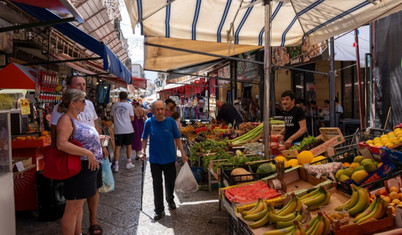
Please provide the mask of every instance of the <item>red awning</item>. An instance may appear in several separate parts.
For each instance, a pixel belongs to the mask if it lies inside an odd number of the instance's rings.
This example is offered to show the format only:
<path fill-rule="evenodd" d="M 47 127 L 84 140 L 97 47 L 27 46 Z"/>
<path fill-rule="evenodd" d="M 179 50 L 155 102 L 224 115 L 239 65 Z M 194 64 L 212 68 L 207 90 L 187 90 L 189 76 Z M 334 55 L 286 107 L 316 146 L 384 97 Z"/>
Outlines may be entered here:
<path fill-rule="evenodd" d="M 35 69 L 14 63 L 10 63 L 4 68 L 0 72 L 0 89 L 35 89 L 35 84 L 39 75 L 39 71 Z"/>
<path fill-rule="evenodd" d="M 44 8 L 54 11 L 60 12 L 61 13 L 72 14 L 76 20 L 80 23 L 84 22 L 83 18 L 74 6 L 67 0 L 50 0 L 52 1 L 46 0 L 13 0 L 11 1 L 21 3 L 37 7 Z"/>
<path fill-rule="evenodd" d="M 131 82 L 134 87 L 137 88 L 146 89 L 147 87 L 147 80 L 142 78 L 132 77 L 132 82 Z"/>

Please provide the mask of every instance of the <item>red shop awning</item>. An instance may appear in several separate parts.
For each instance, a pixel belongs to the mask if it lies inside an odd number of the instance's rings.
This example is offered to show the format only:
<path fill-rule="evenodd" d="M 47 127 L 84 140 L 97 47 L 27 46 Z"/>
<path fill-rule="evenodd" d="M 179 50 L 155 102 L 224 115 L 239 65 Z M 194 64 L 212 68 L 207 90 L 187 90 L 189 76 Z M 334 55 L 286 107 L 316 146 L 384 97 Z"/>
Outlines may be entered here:
<path fill-rule="evenodd" d="M 10 63 L 0 71 L 0 89 L 35 89 L 35 84 L 39 75 L 39 71 L 35 69 L 14 63 Z"/>
<path fill-rule="evenodd" d="M 147 80 L 142 78 L 132 77 L 132 82 L 131 82 L 133 86 L 137 88 L 146 89 L 147 87 Z"/>

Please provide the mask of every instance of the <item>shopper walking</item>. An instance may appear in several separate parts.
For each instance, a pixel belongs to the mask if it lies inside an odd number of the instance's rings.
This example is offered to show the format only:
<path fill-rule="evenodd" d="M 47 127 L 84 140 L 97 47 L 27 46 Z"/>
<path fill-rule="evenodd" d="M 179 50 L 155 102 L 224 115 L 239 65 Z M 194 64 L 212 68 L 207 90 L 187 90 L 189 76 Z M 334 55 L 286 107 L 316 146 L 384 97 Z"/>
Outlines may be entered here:
<path fill-rule="evenodd" d="M 141 106 L 141 99 L 137 98 L 135 99 L 134 99 L 132 103 L 134 112 L 134 120 L 132 121 L 132 125 L 134 130 L 134 134 L 132 144 L 132 148 L 135 152 L 137 161 L 139 158 L 139 154 L 142 148 L 141 141 L 141 136 L 143 132 L 145 120 L 147 119 L 146 112 Z"/>
<path fill-rule="evenodd" d="M 99 200 L 99 191 L 97 190 L 95 195 L 87 199 L 89 211 L 90 224 L 89 233 L 92 234 L 102 234 L 102 227 L 98 224 L 97 219 L 97 211 Z M 79 121 L 85 124 L 89 125 L 93 127 L 101 134 L 101 129 L 98 125 L 97 119 L 98 119 L 93 103 L 89 100 L 85 98 L 85 106 L 84 111 L 79 113 L 77 117 Z M 67 89 L 77 89 L 86 92 L 86 82 L 84 78 L 80 75 L 69 75 L 66 80 L 67 85 Z M 51 116 L 51 131 L 52 141 L 55 141 L 56 131 L 56 126 L 60 117 L 62 116 L 62 113 L 57 112 L 59 103 L 53 109 Z M 102 179 L 102 164 L 99 164 L 99 169 L 96 182 L 97 182 L 97 189 L 103 186 Z M 108 156 L 108 152 L 106 147 L 102 147 L 103 158 L 106 159 Z"/>
<path fill-rule="evenodd" d="M 144 160 L 146 157 L 146 148 L 149 136 L 150 138 L 149 160 L 151 165 L 151 171 L 153 182 L 153 186 L 155 213 L 154 220 L 160 220 L 164 215 L 163 191 L 162 172 L 164 176 L 165 184 L 166 200 L 170 209 L 172 210 L 176 209 L 176 205 L 174 201 L 174 187 L 176 176 L 176 170 L 175 163 L 176 159 L 175 142 L 180 151 L 184 162 L 189 158 L 185 155 L 176 122 L 171 118 L 165 116 L 165 110 L 166 108 L 162 100 L 157 100 L 150 106 L 154 116 L 146 120 L 143 134 L 142 135 L 142 151 L 139 157 Z"/>
<path fill-rule="evenodd" d="M 126 101 L 128 96 L 127 92 L 122 91 L 119 95 L 119 102 L 114 103 L 112 107 L 111 114 L 112 120 L 114 124 L 115 148 L 114 157 L 115 155 L 115 160 L 113 164 L 113 170 L 116 174 L 119 170 L 118 162 L 120 157 L 120 150 L 122 146 L 126 146 L 127 161 L 126 165 L 126 169 L 130 169 L 135 166 L 131 160 L 132 154 L 132 150 L 131 146 L 133 138 L 134 131 L 133 127 L 131 123 L 134 119 L 134 112 L 132 106 Z"/>
<path fill-rule="evenodd" d="M 62 95 L 62 101 L 58 106 L 57 111 L 64 114 L 60 118 L 57 124 L 57 138 L 56 143 L 58 149 L 67 153 L 81 156 L 81 171 L 76 175 L 64 180 L 64 194 L 66 201 L 66 205 L 61 224 L 62 228 L 62 234 L 67 235 L 82 234 L 82 228 L 83 206 L 87 198 L 94 197 L 98 189 L 96 184 L 98 169 L 98 162 L 102 162 L 102 148 L 100 142 L 99 135 L 96 129 L 91 126 L 78 121 L 78 114 L 84 111 L 86 104 L 85 97 L 86 93 L 76 89 L 69 89 Z M 84 147 L 79 147 L 69 142 L 71 137 L 82 143 Z"/>

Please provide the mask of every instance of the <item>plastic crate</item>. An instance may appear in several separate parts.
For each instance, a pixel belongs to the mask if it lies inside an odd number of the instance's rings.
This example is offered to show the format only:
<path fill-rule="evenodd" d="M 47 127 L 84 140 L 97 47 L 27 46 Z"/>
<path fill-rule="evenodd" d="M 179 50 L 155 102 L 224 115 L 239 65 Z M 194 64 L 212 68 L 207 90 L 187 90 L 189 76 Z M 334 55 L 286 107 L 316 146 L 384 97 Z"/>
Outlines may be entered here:
<path fill-rule="evenodd" d="M 238 227 L 238 219 L 237 217 L 233 217 L 233 216 L 229 214 L 228 218 L 228 222 L 229 234 L 232 235 L 237 235 L 239 234 Z"/>
<path fill-rule="evenodd" d="M 254 235 L 254 234 L 250 229 L 248 225 L 243 221 L 240 219 L 238 219 L 238 233 L 242 235 Z"/>
<path fill-rule="evenodd" d="M 361 130 L 357 130 L 355 134 L 354 135 L 358 144 L 359 142 L 363 141 L 366 141 L 372 139 L 373 139 L 387 133 L 391 132 L 392 130 L 379 129 L 375 128 L 368 128 Z"/>
<path fill-rule="evenodd" d="M 332 159 L 332 161 L 337 162 L 343 162 L 341 163 L 348 162 L 353 162 L 353 160 L 355 156 L 359 155 L 359 151 L 358 146 L 354 146 L 356 147 L 349 149 L 342 152 L 340 152 L 332 156 L 329 157 L 327 157 Z"/>
<path fill-rule="evenodd" d="M 395 166 L 385 151 L 381 155 L 382 162 L 383 164 L 373 172 L 369 173 L 367 177 L 363 179 L 360 183 L 357 183 L 351 179 L 349 179 L 343 182 L 338 182 L 337 185 L 337 189 L 350 194 L 351 190 L 350 185 L 354 184 L 361 187 L 369 187 L 365 185 L 367 185 L 375 182 L 379 180 L 380 181 L 382 182 L 389 177 L 389 176 L 394 174 L 394 169 L 396 168 Z M 353 161 L 352 157 L 349 162 L 351 162 Z"/>
<path fill-rule="evenodd" d="M 236 185 L 236 184 L 248 182 L 258 180 L 264 178 L 273 174 L 275 174 L 275 171 L 271 173 L 267 174 L 259 174 L 251 172 L 248 165 L 221 165 L 221 176 L 222 180 L 227 182 L 228 185 Z M 238 175 L 232 176 L 231 173 L 233 169 L 238 168 L 243 168 L 251 173 L 251 174 Z"/>

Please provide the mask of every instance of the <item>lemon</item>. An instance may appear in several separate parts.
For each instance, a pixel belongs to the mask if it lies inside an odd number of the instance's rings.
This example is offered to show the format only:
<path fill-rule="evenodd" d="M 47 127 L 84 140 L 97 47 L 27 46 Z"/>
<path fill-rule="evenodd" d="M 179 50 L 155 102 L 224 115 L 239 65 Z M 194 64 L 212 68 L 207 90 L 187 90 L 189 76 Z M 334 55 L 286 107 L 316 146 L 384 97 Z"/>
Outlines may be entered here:
<path fill-rule="evenodd" d="M 376 137 L 372 140 L 375 142 L 377 141 L 381 141 L 382 140 L 378 137 Z"/>
<path fill-rule="evenodd" d="M 393 147 L 394 145 L 391 143 L 389 142 L 384 145 L 384 146 L 389 149 Z"/>
<path fill-rule="evenodd" d="M 377 143 L 373 146 L 378 147 L 383 147 L 383 144 L 379 143 Z"/>
<path fill-rule="evenodd" d="M 365 142 L 369 145 L 373 145 L 374 143 L 374 141 L 373 140 L 369 140 Z"/>
<path fill-rule="evenodd" d="M 325 157 L 321 155 L 320 156 L 314 157 L 312 161 L 312 163 L 317 162 L 315 161 L 319 161 L 326 158 L 327 157 Z M 316 163 L 316 165 L 320 165 L 322 163 L 320 162 L 318 163 Z"/>

